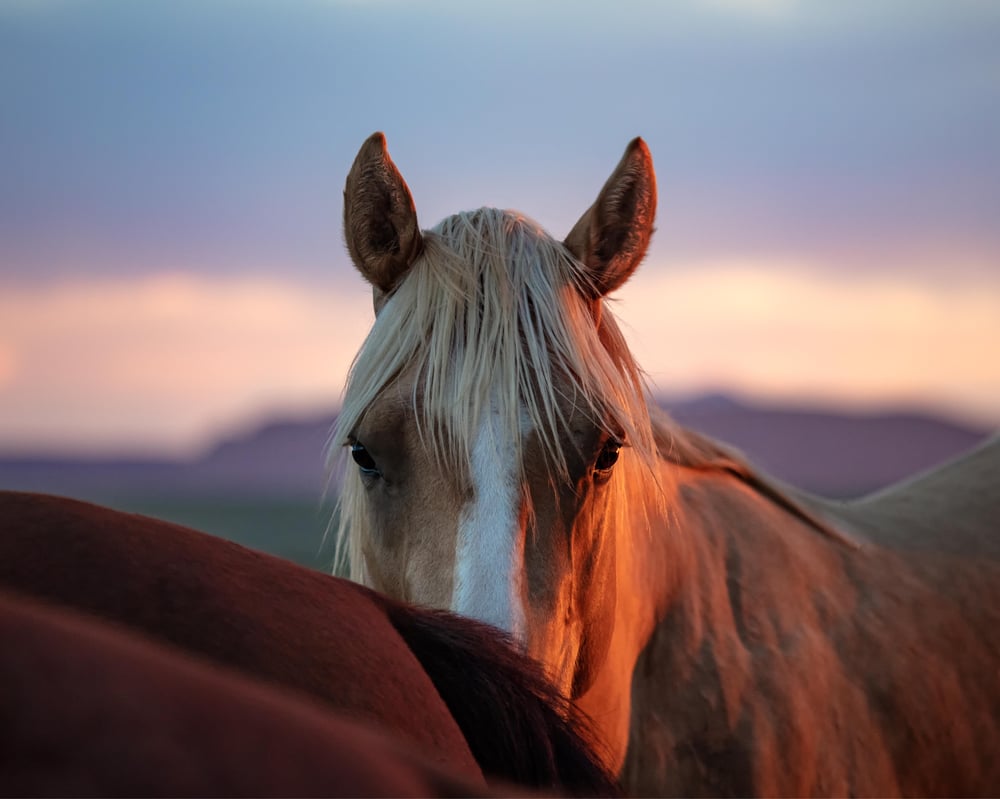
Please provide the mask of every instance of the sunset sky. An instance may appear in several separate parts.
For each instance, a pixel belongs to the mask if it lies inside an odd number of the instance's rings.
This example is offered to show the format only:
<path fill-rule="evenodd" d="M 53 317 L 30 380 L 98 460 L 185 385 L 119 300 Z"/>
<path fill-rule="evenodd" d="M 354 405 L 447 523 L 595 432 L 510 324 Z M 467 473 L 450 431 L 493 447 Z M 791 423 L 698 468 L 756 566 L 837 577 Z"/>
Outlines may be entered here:
<path fill-rule="evenodd" d="M 343 181 L 361 141 L 374 130 L 385 130 L 391 153 L 409 183 L 425 228 L 454 211 L 485 205 L 518 208 L 562 238 L 593 199 L 631 137 L 642 134 L 654 154 L 660 194 L 657 234 L 646 262 L 615 304 L 634 349 L 658 389 L 673 395 L 724 389 L 753 399 L 869 409 L 902 406 L 939 411 L 977 424 L 1000 425 L 1000 3 L 896 0 L 867 3 L 713 0 L 702 2 L 404 2 L 400 0 L 315 0 L 311 2 L 83 2 L 79 0 L 5 0 L 0 8 L 0 452 L 192 453 L 223 432 L 276 413 L 307 413 L 336 407 L 348 365 L 371 321 L 370 295 L 346 257 L 340 230 Z"/>

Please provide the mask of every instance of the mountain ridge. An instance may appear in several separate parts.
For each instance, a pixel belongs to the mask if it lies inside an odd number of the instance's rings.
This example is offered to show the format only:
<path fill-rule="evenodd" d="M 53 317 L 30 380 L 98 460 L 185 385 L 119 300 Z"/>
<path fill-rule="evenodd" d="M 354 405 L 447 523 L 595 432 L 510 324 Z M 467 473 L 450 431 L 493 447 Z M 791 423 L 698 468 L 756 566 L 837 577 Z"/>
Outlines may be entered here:
<path fill-rule="evenodd" d="M 872 412 L 761 403 L 718 392 L 690 397 L 661 397 L 658 401 L 678 423 L 720 440 L 744 453 L 754 465 L 792 485 L 830 497 L 847 497 L 867 493 L 931 467 L 975 445 L 992 431 L 984 427 L 959 422 L 938 414 L 888 408 Z M 324 453 L 335 416 L 334 412 L 294 418 L 276 416 L 219 438 L 199 456 L 187 459 L 149 456 L 59 456 L 25 453 L 0 457 L 0 488 L 62 493 L 101 501 L 121 495 L 261 495 L 319 498 L 329 485 Z"/>

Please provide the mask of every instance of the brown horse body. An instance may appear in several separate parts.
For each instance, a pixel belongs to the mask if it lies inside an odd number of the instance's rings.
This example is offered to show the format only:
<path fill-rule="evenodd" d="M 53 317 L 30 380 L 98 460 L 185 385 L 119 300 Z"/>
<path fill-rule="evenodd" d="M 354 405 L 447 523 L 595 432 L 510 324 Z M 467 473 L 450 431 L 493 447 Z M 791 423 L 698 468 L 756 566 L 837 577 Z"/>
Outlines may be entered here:
<path fill-rule="evenodd" d="M 980 795 L 1000 790 L 1000 785 L 1000 602 L 1000 448 L 993 442 L 934 474 L 858 502 L 834 504 L 784 491 L 784 497 L 816 516 L 814 524 L 776 501 L 724 457 L 695 466 L 664 463 L 664 484 L 670 486 L 672 515 L 631 560 L 632 595 L 654 603 L 631 645 L 638 654 L 631 682 L 628 753 L 624 765 L 625 784 L 639 793 L 799 795 Z M 599 696 L 580 700 L 596 716 Z"/>
<path fill-rule="evenodd" d="M 611 786 L 583 742 L 577 725 L 537 671 L 490 628 L 444 613 L 417 609 L 386 599 L 365 588 L 175 525 L 58 497 L 0 491 L 0 586 L 19 595 L 115 624 L 111 632 L 55 628 L 86 654 L 102 636 L 112 639 L 126 631 L 144 640 L 147 649 L 126 642 L 118 649 L 141 665 L 156 659 L 149 649 L 167 650 L 163 679 L 207 693 L 204 685 L 222 682 L 218 674 L 192 677 L 170 659 L 195 659 L 200 666 L 241 673 L 218 713 L 261 725 L 261 717 L 241 707 L 237 699 L 275 687 L 281 695 L 294 694 L 291 711 L 273 714 L 279 727 L 305 717 L 305 732 L 323 727 L 315 718 L 330 710 L 346 722 L 332 721 L 326 737 L 336 743 L 346 725 L 364 724 L 415 753 L 410 761 L 427 762 L 433 773 L 453 775 L 456 784 L 481 790 L 483 776 L 508 783 L 600 794 Z M 176 725 L 187 724 L 191 742 L 173 740 L 176 747 L 213 747 L 218 724 L 199 729 L 187 714 Z M 91 707 L 100 707 L 83 679 L 74 688 Z M 304 783 L 273 783 L 275 792 L 295 794 Z M 350 790 L 313 781 L 315 792 L 346 793 Z M 214 793 L 221 782 L 208 782 L 194 793 Z M 153 690 L 136 677 L 137 691 Z M 309 773 L 318 779 L 324 769 L 313 767 Z M 274 777 L 283 771 L 278 754 Z"/>
<path fill-rule="evenodd" d="M 868 499 L 839 505 L 797 494 L 756 473 L 745 461 L 651 410 L 640 374 L 605 299 L 639 267 L 652 233 L 657 191 L 651 156 L 642 140 L 633 141 L 595 201 L 562 243 L 517 212 L 486 208 L 451 216 L 421 232 L 409 190 L 377 133 L 363 144 L 346 183 L 344 229 L 353 264 L 372 286 L 376 319 L 350 374 L 334 442 L 348 446 L 356 466 L 345 474 L 340 533 L 355 579 L 400 598 L 474 616 L 504 629 L 544 665 L 551 680 L 594 720 L 626 789 L 637 794 L 790 795 L 998 794 L 1000 788 L 1000 440 L 939 471 Z"/>
<path fill-rule="evenodd" d="M 463 779 L 448 773 L 372 727 L 323 710 L 297 696 L 196 659 L 82 614 L 0 593 L 0 796 L 450 796 L 489 795 L 486 785 L 471 772 Z"/>

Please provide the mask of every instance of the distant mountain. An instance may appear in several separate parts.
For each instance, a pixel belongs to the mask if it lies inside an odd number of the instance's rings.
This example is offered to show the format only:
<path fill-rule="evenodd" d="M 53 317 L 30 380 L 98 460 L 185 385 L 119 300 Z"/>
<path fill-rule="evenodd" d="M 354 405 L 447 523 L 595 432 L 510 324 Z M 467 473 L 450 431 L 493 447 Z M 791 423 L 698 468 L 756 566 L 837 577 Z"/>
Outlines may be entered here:
<path fill-rule="evenodd" d="M 865 493 L 935 465 L 967 449 L 988 435 L 990 431 L 924 414 L 901 412 L 862 414 L 752 404 L 719 393 L 688 399 L 666 399 L 662 402 L 678 422 L 735 446 L 765 471 L 790 483 L 827 496 L 845 497 Z M 0 458 L 0 484 L 2 488 L 51 492 L 108 502 L 124 497 L 237 496 L 318 498 L 325 487 L 324 451 L 334 416 L 320 415 L 310 419 L 274 421 L 250 431 L 223 439 L 200 458 L 187 461 L 163 459 L 97 459 L 34 457 Z"/>
<path fill-rule="evenodd" d="M 890 411 L 868 414 L 759 405 L 720 395 L 708 395 L 689 400 L 663 402 L 675 419 L 683 425 L 734 446 L 766 472 L 796 486 L 830 497 L 859 496 L 933 467 L 965 451 L 987 437 L 992 431 L 926 414 Z"/>
<path fill-rule="evenodd" d="M 326 486 L 325 447 L 334 417 L 328 415 L 311 419 L 272 421 L 255 429 L 224 438 L 200 457 L 188 460 L 165 458 L 95 458 L 36 456 L 0 457 L 0 488 L 58 493 L 96 501 L 109 502 L 131 497 L 165 497 L 242 496 L 319 498 Z"/>

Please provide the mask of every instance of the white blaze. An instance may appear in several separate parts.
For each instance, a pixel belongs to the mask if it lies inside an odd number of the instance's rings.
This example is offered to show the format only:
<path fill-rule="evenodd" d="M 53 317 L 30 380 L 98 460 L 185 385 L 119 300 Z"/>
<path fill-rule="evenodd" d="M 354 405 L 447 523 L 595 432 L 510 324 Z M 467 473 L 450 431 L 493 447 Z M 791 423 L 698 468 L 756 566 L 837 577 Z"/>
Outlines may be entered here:
<path fill-rule="evenodd" d="M 462 510 L 459 523 L 452 611 L 481 620 L 504 630 L 520 641 L 524 641 L 525 619 L 522 598 L 524 542 L 519 523 L 521 499 L 517 453 L 495 404 L 483 415 L 471 452 L 473 499 Z"/>

